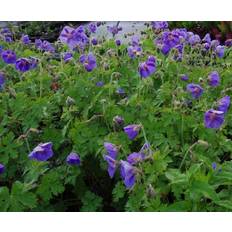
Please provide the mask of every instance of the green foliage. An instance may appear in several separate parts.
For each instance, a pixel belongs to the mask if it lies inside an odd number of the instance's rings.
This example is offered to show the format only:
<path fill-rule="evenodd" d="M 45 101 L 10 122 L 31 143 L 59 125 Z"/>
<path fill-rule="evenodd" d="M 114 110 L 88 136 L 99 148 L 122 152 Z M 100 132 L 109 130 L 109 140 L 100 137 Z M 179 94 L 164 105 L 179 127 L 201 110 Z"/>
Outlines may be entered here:
<path fill-rule="evenodd" d="M 36 57 L 40 60 L 37 68 L 24 73 L 17 72 L 13 65 L 7 65 L 0 58 L 0 71 L 6 75 L 6 82 L 0 90 L 0 163 L 5 165 L 6 171 L 0 175 L 0 211 L 81 211 L 85 212 L 100 211 L 169 211 L 232 211 L 232 205 L 232 117 L 230 108 L 225 117 L 225 121 L 219 130 L 206 129 L 203 121 L 205 112 L 209 109 L 216 108 L 218 99 L 226 95 L 231 96 L 232 50 L 228 47 L 222 59 L 215 57 L 211 51 L 205 54 L 196 46 L 185 46 L 182 62 L 178 62 L 173 59 L 173 51 L 165 57 L 154 43 L 156 36 L 149 27 L 141 37 L 142 55 L 133 60 L 128 57 L 126 44 L 117 47 L 113 39 L 102 40 L 97 46 L 88 45 L 85 52 L 92 51 L 97 60 L 97 68 L 88 73 L 78 61 L 81 54 L 77 51 L 73 52 L 74 59 L 66 63 L 61 59 L 64 52 L 68 52 L 68 47 L 58 42 L 54 44 L 57 53 L 53 54 L 38 51 L 33 44 L 27 46 L 18 41 L 11 43 L 0 42 L 4 49 L 12 49 L 17 53 L 17 57 Z M 149 142 L 151 146 L 145 160 L 136 165 L 136 184 L 130 189 L 126 188 L 120 175 L 119 161 L 124 160 L 133 152 L 139 152 L 145 142 Z M 107 172 L 107 163 L 103 157 L 106 153 L 103 142 L 111 142 L 119 148 L 115 176 L 111 179 Z M 46 162 L 39 162 L 28 158 L 29 153 L 40 143 L 49 142 L 53 143 L 54 156 Z M 157 60 L 157 71 L 147 78 L 141 79 L 138 72 L 138 65 L 146 60 L 149 55 L 154 55 Z M 186 90 L 187 83 L 198 83 L 205 89 L 200 99 L 194 100 Z M 135 140 L 129 140 L 122 127 L 130 124 L 141 124 L 142 128 Z M 218 87 L 213 88 L 208 85 L 207 77 L 211 71 L 219 71 L 221 82 Z M 81 166 L 71 166 L 66 163 L 66 156 L 72 151 L 80 154 Z M 46 28 L 47 24 L 40 25 L 36 22 L 31 24 L 23 31 L 34 34 L 33 28 Z M 123 117 L 125 122 L 123 126 L 117 125 L 113 120 L 116 115 Z M 180 79 L 181 74 L 189 75 L 189 81 L 185 82 Z M 126 93 L 121 95 L 117 92 L 118 88 L 123 88 Z M 191 27 L 192 22 L 183 22 L 184 27 Z M 102 87 L 95 85 L 100 81 L 105 82 Z M 216 162 L 216 168 L 211 165 Z"/>

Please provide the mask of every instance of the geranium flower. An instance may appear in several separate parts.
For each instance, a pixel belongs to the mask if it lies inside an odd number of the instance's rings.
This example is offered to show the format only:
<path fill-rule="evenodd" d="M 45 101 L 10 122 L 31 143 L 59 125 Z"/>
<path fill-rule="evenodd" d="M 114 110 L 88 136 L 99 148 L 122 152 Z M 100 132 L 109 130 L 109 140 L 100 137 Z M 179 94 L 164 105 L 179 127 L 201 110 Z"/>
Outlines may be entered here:
<path fill-rule="evenodd" d="M 133 140 L 138 134 L 141 128 L 141 125 L 136 124 L 133 124 L 129 125 L 125 127 L 124 126 L 124 131 L 127 135 L 130 140 Z"/>
<path fill-rule="evenodd" d="M 70 61 L 73 57 L 73 54 L 70 52 L 66 52 L 63 57 L 64 61 L 66 62 Z"/>
<path fill-rule="evenodd" d="M 139 162 L 143 161 L 145 157 L 146 156 L 142 153 L 132 152 L 134 153 L 132 153 L 127 157 L 127 161 L 132 165 L 137 164 Z"/>
<path fill-rule="evenodd" d="M 188 84 L 187 87 L 187 91 L 191 94 L 194 99 L 198 99 L 203 93 L 203 89 L 200 85 L 191 83 L 192 84 Z"/>
<path fill-rule="evenodd" d="M 16 56 L 15 52 L 14 52 L 11 50 L 6 50 L 2 52 L 1 55 L 2 58 L 5 63 L 10 64 L 14 64 L 16 61 Z"/>
<path fill-rule="evenodd" d="M 34 159 L 38 161 L 46 161 L 53 156 L 52 144 L 51 142 L 47 142 L 47 143 L 40 144 L 36 147 L 33 150 L 29 155 L 30 160 L 31 159 Z"/>
<path fill-rule="evenodd" d="M 206 128 L 211 128 L 216 129 L 220 128 L 221 124 L 222 125 L 224 121 L 224 113 L 223 111 L 219 111 L 212 109 L 211 109 L 207 111 L 204 116 L 204 124 Z"/>
<path fill-rule="evenodd" d="M 18 71 L 23 72 L 29 71 L 31 67 L 31 63 L 29 59 L 24 58 L 20 58 L 16 61 L 15 66 L 15 67 Z"/>
<path fill-rule="evenodd" d="M 218 106 L 217 110 L 219 111 L 223 111 L 225 114 L 228 110 L 230 105 L 230 96 L 226 96 L 222 98 L 218 101 Z"/>
<path fill-rule="evenodd" d="M 166 21 L 152 21 L 151 24 L 153 29 L 157 30 L 161 30 L 168 29 L 168 22 Z"/>
<path fill-rule="evenodd" d="M 84 66 L 86 70 L 86 71 L 90 72 L 94 69 L 96 68 L 97 64 L 96 65 L 96 60 L 95 56 L 91 53 L 87 54 L 89 55 L 81 55 L 79 60 Z"/>
<path fill-rule="evenodd" d="M 3 174 L 5 170 L 5 166 L 2 164 L 0 164 L 0 174 Z"/>
<path fill-rule="evenodd" d="M 66 160 L 67 164 L 72 165 L 78 165 L 76 166 L 80 165 L 80 159 L 79 155 L 74 152 L 72 152 L 67 156 Z"/>
<path fill-rule="evenodd" d="M 133 187 L 135 183 L 136 179 L 136 171 L 134 167 L 129 163 L 126 161 L 122 161 L 121 159 L 120 164 L 120 173 L 124 183 L 126 187 L 127 188 L 129 189 Z"/>
<path fill-rule="evenodd" d="M 0 89 L 4 86 L 5 80 L 5 76 L 3 72 L 0 72 Z"/>
<path fill-rule="evenodd" d="M 214 71 L 210 73 L 208 77 L 208 84 L 213 87 L 215 87 L 219 85 L 220 83 L 220 77 L 217 71 Z"/>
<path fill-rule="evenodd" d="M 93 22 L 89 24 L 88 27 L 88 28 L 91 33 L 95 33 L 97 29 L 97 27 L 95 23 Z"/>
<path fill-rule="evenodd" d="M 218 45 L 215 49 L 216 55 L 220 58 L 222 58 L 224 56 L 225 48 L 224 46 Z"/>
<path fill-rule="evenodd" d="M 108 166 L 108 173 L 111 178 L 113 178 L 114 175 L 117 167 L 117 162 L 114 158 L 109 155 L 104 155 L 104 160 L 107 162 Z"/>
<path fill-rule="evenodd" d="M 145 78 L 149 76 L 155 72 L 156 70 L 156 60 L 154 56 L 150 56 L 147 61 L 139 64 L 139 69 L 138 67 L 140 75 L 143 78 Z"/>
<path fill-rule="evenodd" d="M 137 57 L 138 56 L 140 56 L 142 52 L 142 48 L 139 46 L 135 46 L 137 45 L 133 46 L 129 46 L 127 49 L 127 50 L 129 57 L 133 59 Z"/>
<path fill-rule="evenodd" d="M 23 44 L 27 45 L 31 43 L 31 40 L 30 40 L 28 35 L 22 35 L 21 40 Z"/>

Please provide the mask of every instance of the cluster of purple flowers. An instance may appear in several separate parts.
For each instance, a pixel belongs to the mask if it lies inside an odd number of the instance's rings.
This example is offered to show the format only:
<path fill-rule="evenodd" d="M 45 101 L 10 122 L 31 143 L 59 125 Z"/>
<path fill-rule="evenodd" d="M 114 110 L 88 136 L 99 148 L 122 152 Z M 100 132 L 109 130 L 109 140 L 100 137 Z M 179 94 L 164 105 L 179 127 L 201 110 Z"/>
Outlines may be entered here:
<path fill-rule="evenodd" d="M 46 161 L 51 158 L 54 154 L 53 150 L 52 149 L 52 143 L 50 142 L 46 142 L 48 143 L 42 143 L 35 147 L 31 153 L 30 153 L 28 157 L 31 159 L 39 161 Z M 80 157 L 77 153 L 73 152 L 72 152 L 67 156 L 66 161 L 66 163 L 70 165 L 80 165 Z"/>
<path fill-rule="evenodd" d="M 67 26 L 65 26 L 61 32 L 59 38 L 61 42 L 68 45 L 69 49 L 74 50 L 72 49 L 78 48 L 82 50 L 83 50 L 88 43 L 89 43 L 89 39 L 85 33 L 84 27 L 82 26 L 80 26 L 75 29 L 71 27 Z M 93 28 L 93 24 L 90 24 L 89 28 L 93 31 L 95 30 Z"/>
<path fill-rule="evenodd" d="M 204 117 L 204 123 L 206 128 L 211 128 L 216 129 L 220 128 L 223 123 L 224 123 L 224 119 L 225 115 L 227 112 L 229 108 L 230 104 L 230 98 L 229 96 L 225 96 L 219 100 L 217 104 L 217 108 L 216 110 L 212 109 L 208 110 L 205 114 Z"/>
<path fill-rule="evenodd" d="M 9 28 L 2 28 L 0 32 L 0 38 L 6 42 L 10 42 L 9 43 L 13 41 L 13 35 Z"/>
<path fill-rule="evenodd" d="M 52 53 L 53 53 L 55 52 L 55 48 L 53 46 L 50 42 L 46 40 L 42 41 L 41 39 L 36 39 L 35 42 L 35 47 L 41 51 Z"/>
<path fill-rule="evenodd" d="M 168 53 L 172 50 L 171 49 L 175 48 L 178 53 L 179 54 L 177 56 L 181 57 L 183 52 L 184 44 L 185 41 L 187 37 L 187 33 L 186 29 L 175 29 L 171 31 L 164 31 L 161 35 L 155 42 L 157 46 L 161 49 L 161 52 L 165 55 L 170 54 Z"/>
<path fill-rule="evenodd" d="M 17 59 L 15 52 L 11 50 L 5 50 L 1 52 L 1 57 L 4 62 L 8 64 L 15 64 L 16 71 L 17 70 L 21 72 L 25 72 L 28 71 L 37 67 L 38 59 L 33 57 L 27 58 L 21 58 Z"/>
<path fill-rule="evenodd" d="M 108 166 L 108 173 L 111 178 L 113 178 L 115 173 L 118 166 L 120 166 L 120 174 L 123 181 L 126 187 L 129 189 L 133 187 L 136 181 L 136 176 L 138 172 L 136 167 L 134 165 L 145 160 L 146 154 L 147 149 L 151 149 L 149 145 L 145 144 L 139 152 L 134 152 L 129 155 L 128 156 L 126 161 L 124 160 L 117 161 L 116 159 L 118 154 L 118 147 L 111 143 L 106 142 L 105 141 L 104 146 L 108 154 L 104 155 L 104 160 L 107 162 Z"/>
<path fill-rule="evenodd" d="M 135 36 L 133 36 L 131 40 L 130 46 L 127 49 L 127 50 L 129 57 L 133 59 L 137 57 L 138 56 L 140 56 L 142 52 L 142 47 L 141 49 L 139 37 Z"/>
<path fill-rule="evenodd" d="M 117 25 L 109 26 L 107 26 L 107 30 L 111 33 L 112 33 L 113 37 L 121 31 L 122 31 L 122 27 L 119 27 L 119 23 L 115 24 Z"/>
<path fill-rule="evenodd" d="M 97 65 L 95 56 L 91 53 L 87 54 L 89 55 L 81 55 L 79 59 L 80 63 L 82 63 L 85 68 L 87 72 L 91 72 L 92 70 L 96 68 Z"/>
<path fill-rule="evenodd" d="M 198 35 L 181 28 L 182 29 L 175 29 L 171 31 L 165 30 L 155 41 L 156 45 L 161 49 L 161 51 L 164 55 L 168 55 L 171 50 L 175 49 L 176 52 L 174 56 L 174 59 L 179 61 L 182 60 L 183 53 L 185 44 L 186 45 L 195 46 L 199 44 L 201 45 L 202 49 L 202 50 L 207 51 L 211 50 L 217 57 L 222 58 L 224 55 L 225 51 L 225 47 L 220 45 L 220 42 L 217 40 L 211 40 L 210 34 L 208 33 L 206 34 L 202 40 L 201 39 L 199 35 Z M 165 23 L 157 22 L 153 22 L 152 24 L 154 28 L 155 27 L 162 29 L 166 29 L 168 27 L 165 27 Z M 226 43 L 229 44 L 229 42 Z"/>
<path fill-rule="evenodd" d="M 144 62 L 139 64 L 139 65 L 138 69 L 141 77 L 144 78 L 148 77 L 149 76 L 155 72 L 156 70 L 156 58 L 153 56 L 149 56 L 147 60 L 147 61 Z"/>
<path fill-rule="evenodd" d="M 152 27 L 154 30 L 159 30 L 157 31 L 162 30 L 168 29 L 168 25 L 169 26 L 167 21 L 152 21 L 151 23 Z"/>
<path fill-rule="evenodd" d="M 97 29 L 97 26 L 95 22 L 92 22 L 88 24 L 88 28 L 91 33 L 96 33 Z"/>

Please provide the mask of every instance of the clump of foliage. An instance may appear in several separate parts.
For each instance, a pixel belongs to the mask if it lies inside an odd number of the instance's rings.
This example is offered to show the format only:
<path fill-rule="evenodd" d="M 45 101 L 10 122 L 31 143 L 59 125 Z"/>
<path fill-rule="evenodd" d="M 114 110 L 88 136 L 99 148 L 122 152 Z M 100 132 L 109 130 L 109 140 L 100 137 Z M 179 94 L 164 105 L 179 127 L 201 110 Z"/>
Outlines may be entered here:
<path fill-rule="evenodd" d="M 219 41 L 211 40 L 209 34 L 202 39 L 196 34 L 183 29 L 168 30 L 168 22 L 151 22 L 140 37 L 133 36 L 129 45 L 120 40 L 120 24 L 107 28 L 113 39 L 98 39 L 95 34 L 100 24 L 94 22 L 77 28 L 65 27 L 62 31 L 58 40 L 53 44 L 43 40 L 30 41 L 30 37 L 24 37 L 15 41 L 9 29 L 1 30 L 0 90 L 0 211 L 232 211 L 232 164 L 231 157 L 232 118 L 230 106 L 232 64 L 231 44 L 228 40 L 226 46 L 220 45 Z"/>

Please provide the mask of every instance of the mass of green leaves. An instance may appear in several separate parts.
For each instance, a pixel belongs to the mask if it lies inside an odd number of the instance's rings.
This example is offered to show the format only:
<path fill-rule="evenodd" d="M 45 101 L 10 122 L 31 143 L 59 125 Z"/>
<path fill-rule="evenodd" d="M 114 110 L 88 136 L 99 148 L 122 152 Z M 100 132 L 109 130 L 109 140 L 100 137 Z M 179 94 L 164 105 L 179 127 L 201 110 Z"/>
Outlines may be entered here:
<path fill-rule="evenodd" d="M 5 165 L 6 171 L 0 175 L 0 211 L 232 211 L 232 119 L 231 108 L 227 113 L 222 127 L 217 130 L 205 128 L 203 118 L 206 111 L 214 107 L 218 99 L 226 95 L 232 96 L 232 49 L 227 47 L 225 55 L 222 59 L 212 57 L 211 54 L 202 54 L 197 47 L 186 46 L 182 62 L 173 61 L 172 54 L 165 57 L 154 44 L 155 35 L 151 29 L 147 29 L 141 39 L 143 54 L 133 61 L 127 54 L 127 45 L 115 46 L 114 39 L 100 40 L 97 46 L 89 45 L 85 51 L 91 50 L 97 59 L 97 68 L 88 73 L 78 60 L 81 53 L 74 51 L 74 59 L 65 63 L 62 59 L 62 53 L 67 51 L 67 47 L 57 41 L 55 45 L 58 56 L 38 51 L 33 44 L 25 45 L 18 41 L 11 43 L 0 41 L 1 46 L 15 51 L 18 57 L 26 57 L 33 56 L 39 59 L 38 67 L 23 74 L 15 70 L 14 65 L 7 65 L 0 58 L 0 70 L 6 75 L 6 83 L 0 91 L 0 163 Z M 108 175 L 107 164 L 103 158 L 105 151 L 102 143 L 110 142 L 120 147 L 118 158 L 124 160 L 131 152 L 138 152 L 147 139 L 150 143 L 153 156 L 138 165 L 139 172 L 136 177 L 136 183 L 131 190 L 125 188 L 118 170 L 112 180 Z M 28 154 L 40 143 L 53 142 L 54 156 L 46 162 L 40 162 L 28 159 Z M 124 117 L 125 125 L 141 123 L 144 131 L 139 133 L 135 140 L 130 141 L 121 128 L 116 128 L 113 119 L 117 115 Z M 157 71 L 146 79 L 141 79 L 138 72 L 138 64 L 146 60 L 148 55 L 154 55 L 157 60 Z M 194 101 L 186 90 L 186 83 L 179 78 L 183 73 L 189 76 L 189 83 L 200 83 L 204 89 L 204 93 L 200 99 Z M 214 70 L 220 74 L 221 80 L 220 86 L 213 88 L 207 84 L 207 75 Z M 78 152 L 81 159 L 81 166 L 68 166 L 65 161 L 67 156 L 72 151 Z M 122 88 L 126 91 L 124 96 L 117 93 L 117 88 Z M 105 84 L 100 87 L 95 84 L 102 80 Z M 217 165 L 216 169 L 211 168 L 214 161 Z M 71 104 L 67 102 L 67 97 L 73 100 Z"/>

